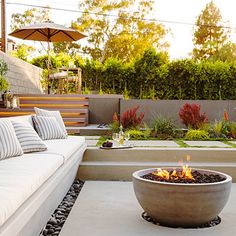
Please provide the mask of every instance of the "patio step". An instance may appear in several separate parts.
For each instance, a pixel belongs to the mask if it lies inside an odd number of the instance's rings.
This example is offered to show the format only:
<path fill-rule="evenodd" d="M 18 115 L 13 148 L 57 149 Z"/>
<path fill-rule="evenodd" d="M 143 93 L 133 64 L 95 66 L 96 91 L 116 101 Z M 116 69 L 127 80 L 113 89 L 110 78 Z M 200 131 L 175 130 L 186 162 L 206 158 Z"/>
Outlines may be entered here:
<path fill-rule="evenodd" d="M 236 162 L 236 148 L 177 148 L 167 147 L 163 148 L 143 147 L 137 147 L 126 149 L 118 149 L 108 150 L 100 149 L 97 147 L 88 147 L 84 155 L 83 162 L 92 161 L 98 161 L 102 162 L 106 161 L 125 162 L 177 162 L 182 160 L 185 161 L 187 156 L 190 156 L 190 161 L 193 162 Z"/>
<path fill-rule="evenodd" d="M 186 161 L 186 155 L 190 155 L 191 159 L 190 166 L 193 168 L 198 168 L 214 170 L 226 173 L 232 176 L 234 182 L 236 182 L 236 149 L 222 148 L 137 148 L 118 150 L 103 150 L 96 148 L 88 148 L 85 153 L 82 163 L 80 165 L 78 172 L 77 177 L 83 180 L 105 180 L 128 181 L 132 180 L 132 173 L 138 170 L 153 167 L 165 167 L 179 166 L 178 160 L 182 160 Z"/>

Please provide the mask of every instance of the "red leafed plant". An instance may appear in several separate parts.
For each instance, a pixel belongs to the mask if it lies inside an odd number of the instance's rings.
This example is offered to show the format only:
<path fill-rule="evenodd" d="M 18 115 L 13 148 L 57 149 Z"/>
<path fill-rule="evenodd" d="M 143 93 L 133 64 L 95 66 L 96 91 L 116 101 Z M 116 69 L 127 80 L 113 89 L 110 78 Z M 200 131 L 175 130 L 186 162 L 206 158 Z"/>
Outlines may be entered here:
<path fill-rule="evenodd" d="M 144 113 L 142 111 L 139 115 L 138 117 L 137 112 L 139 108 L 139 106 L 136 107 L 131 109 L 130 109 L 124 112 L 121 117 L 121 123 L 124 129 L 131 128 L 135 128 L 141 125 L 142 122 L 144 117 Z"/>
<path fill-rule="evenodd" d="M 223 120 L 225 121 L 229 121 L 229 116 L 227 111 L 226 110 L 224 111 Z"/>
<path fill-rule="evenodd" d="M 118 122 L 119 121 L 116 111 L 113 115 L 113 122 Z"/>
<path fill-rule="evenodd" d="M 208 121 L 206 116 L 205 113 L 201 114 L 200 113 L 200 105 L 198 104 L 191 104 L 187 103 L 180 109 L 179 114 L 179 116 L 182 122 L 186 127 L 194 129 L 198 129 L 204 124 Z"/>

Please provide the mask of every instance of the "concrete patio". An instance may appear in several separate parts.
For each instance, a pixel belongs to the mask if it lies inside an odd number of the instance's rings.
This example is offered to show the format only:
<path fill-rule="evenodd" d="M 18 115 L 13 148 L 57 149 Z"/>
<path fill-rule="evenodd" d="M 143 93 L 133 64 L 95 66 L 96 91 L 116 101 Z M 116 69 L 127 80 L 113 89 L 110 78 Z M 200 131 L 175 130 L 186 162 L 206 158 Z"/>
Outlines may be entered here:
<path fill-rule="evenodd" d="M 236 148 L 229 143 L 225 144 L 224 142 L 216 141 L 184 141 L 190 145 L 185 147 L 179 145 L 178 142 L 166 140 L 131 140 L 130 143 L 134 146 L 133 148 L 116 150 L 103 150 L 96 146 L 99 136 L 86 136 L 86 142 L 88 146 L 78 172 L 78 178 L 84 180 L 95 180 L 110 181 L 114 180 L 127 181 L 131 181 L 132 173 L 140 169 L 155 167 L 172 166 L 178 166 L 181 160 L 186 161 L 186 157 L 190 155 L 191 159 L 190 166 L 193 168 L 198 168 L 214 170 L 227 173 L 232 176 L 234 182 L 236 182 Z"/>
<path fill-rule="evenodd" d="M 135 147 L 169 147 L 167 148 L 176 147 L 180 147 L 180 146 L 176 141 L 168 140 L 130 140 L 129 143 Z M 232 141 L 227 144 L 223 142 L 219 141 L 183 141 L 187 146 L 192 147 L 203 147 L 222 148 L 232 148 L 231 143 L 232 145 L 236 144 L 236 141 Z M 86 142 L 89 148 L 90 147 L 95 147 L 100 137 L 101 136 L 85 136 Z"/>
<path fill-rule="evenodd" d="M 211 235 L 218 236 L 222 236 L 235 235 L 236 229 L 235 220 L 236 222 L 236 204 L 234 200 L 236 197 L 236 184 L 233 184 L 231 194 L 228 203 L 220 215 L 222 222 L 218 225 L 214 227 L 202 229 L 186 229 L 176 228 L 178 229 L 163 227 L 149 223 L 142 219 L 141 215 L 143 211 L 139 205 L 134 194 L 132 184 L 131 182 L 115 182 L 109 181 L 105 182 L 101 181 L 86 181 L 86 182 L 59 236 L 76 236 L 80 235 L 101 236 L 111 235 L 114 236 L 136 236 L 140 235 L 157 236 L 190 236 L 207 236 Z"/>

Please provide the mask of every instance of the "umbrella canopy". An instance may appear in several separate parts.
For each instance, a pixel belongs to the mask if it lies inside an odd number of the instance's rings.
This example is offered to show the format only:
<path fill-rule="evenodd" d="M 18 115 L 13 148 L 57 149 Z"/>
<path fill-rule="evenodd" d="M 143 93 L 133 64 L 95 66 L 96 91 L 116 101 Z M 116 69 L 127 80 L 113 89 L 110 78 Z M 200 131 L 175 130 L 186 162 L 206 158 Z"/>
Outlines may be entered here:
<path fill-rule="evenodd" d="M 65 42 L 65 41 L 69 42 L 76 41 L 87 36 L 73 29 L 51 22 L 45 22 L 43 23 L 35 24 L 23 27 L 19 29 L 17 29 L 8 35 L 15 37 L 26 40 L 43 41 L 48 42 L 48 61 L 47 65 L 48 69 L 48 79 L 49 81 L 50 67 L 50 47 L 49 43 L 52 42 Z M 50 91 L 49 84 L 48 86 L 48 94 Z"/>
<path fill-rule="evenodd" d="M 50 42 L 55 42 L 72 41 L 76 41 L 82 38 L 86 37 L 86 36 L 79 32 L 73 29 L 57 24 L 49 22 L 45 22 L 45 23 L 36 24 L 23 27 L 19 29 L 17 29 L 8 35 L 27 40 L 43 41 Z"/>

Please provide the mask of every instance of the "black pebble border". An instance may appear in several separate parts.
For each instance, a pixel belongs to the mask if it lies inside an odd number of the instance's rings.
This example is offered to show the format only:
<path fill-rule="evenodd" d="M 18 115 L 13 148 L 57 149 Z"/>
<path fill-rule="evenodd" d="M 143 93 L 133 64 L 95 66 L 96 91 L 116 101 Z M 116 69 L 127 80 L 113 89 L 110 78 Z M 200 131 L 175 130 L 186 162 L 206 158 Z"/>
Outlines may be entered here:
<path fill-rule="evenodd" d="M 51 217 L 41 232 L 39 236 L 58 236 L 70 212 L 81 190 L 83 186 L 84 182 L 79 180 L 76 180 L 72 185 L 64 198 L 58 207 L 51 216 Z"/>
<path fill-rule="evenodd" d="M 214 219 L 208 223 L 201 225 L 197 227 L 175 227 L 163 225 L 160 224 L 152 218 L 145 212 L 142 213 L 142 218 L 147 221 L 152 223 L 156 225 L 164 226 L 172 228 L 182 228 L 187 229 L 191 228 L 192 229 L 207 228 L 215 226 L 219 224 L 220 224 L 221 220 L 222 219 L 218 216 Z"/>

